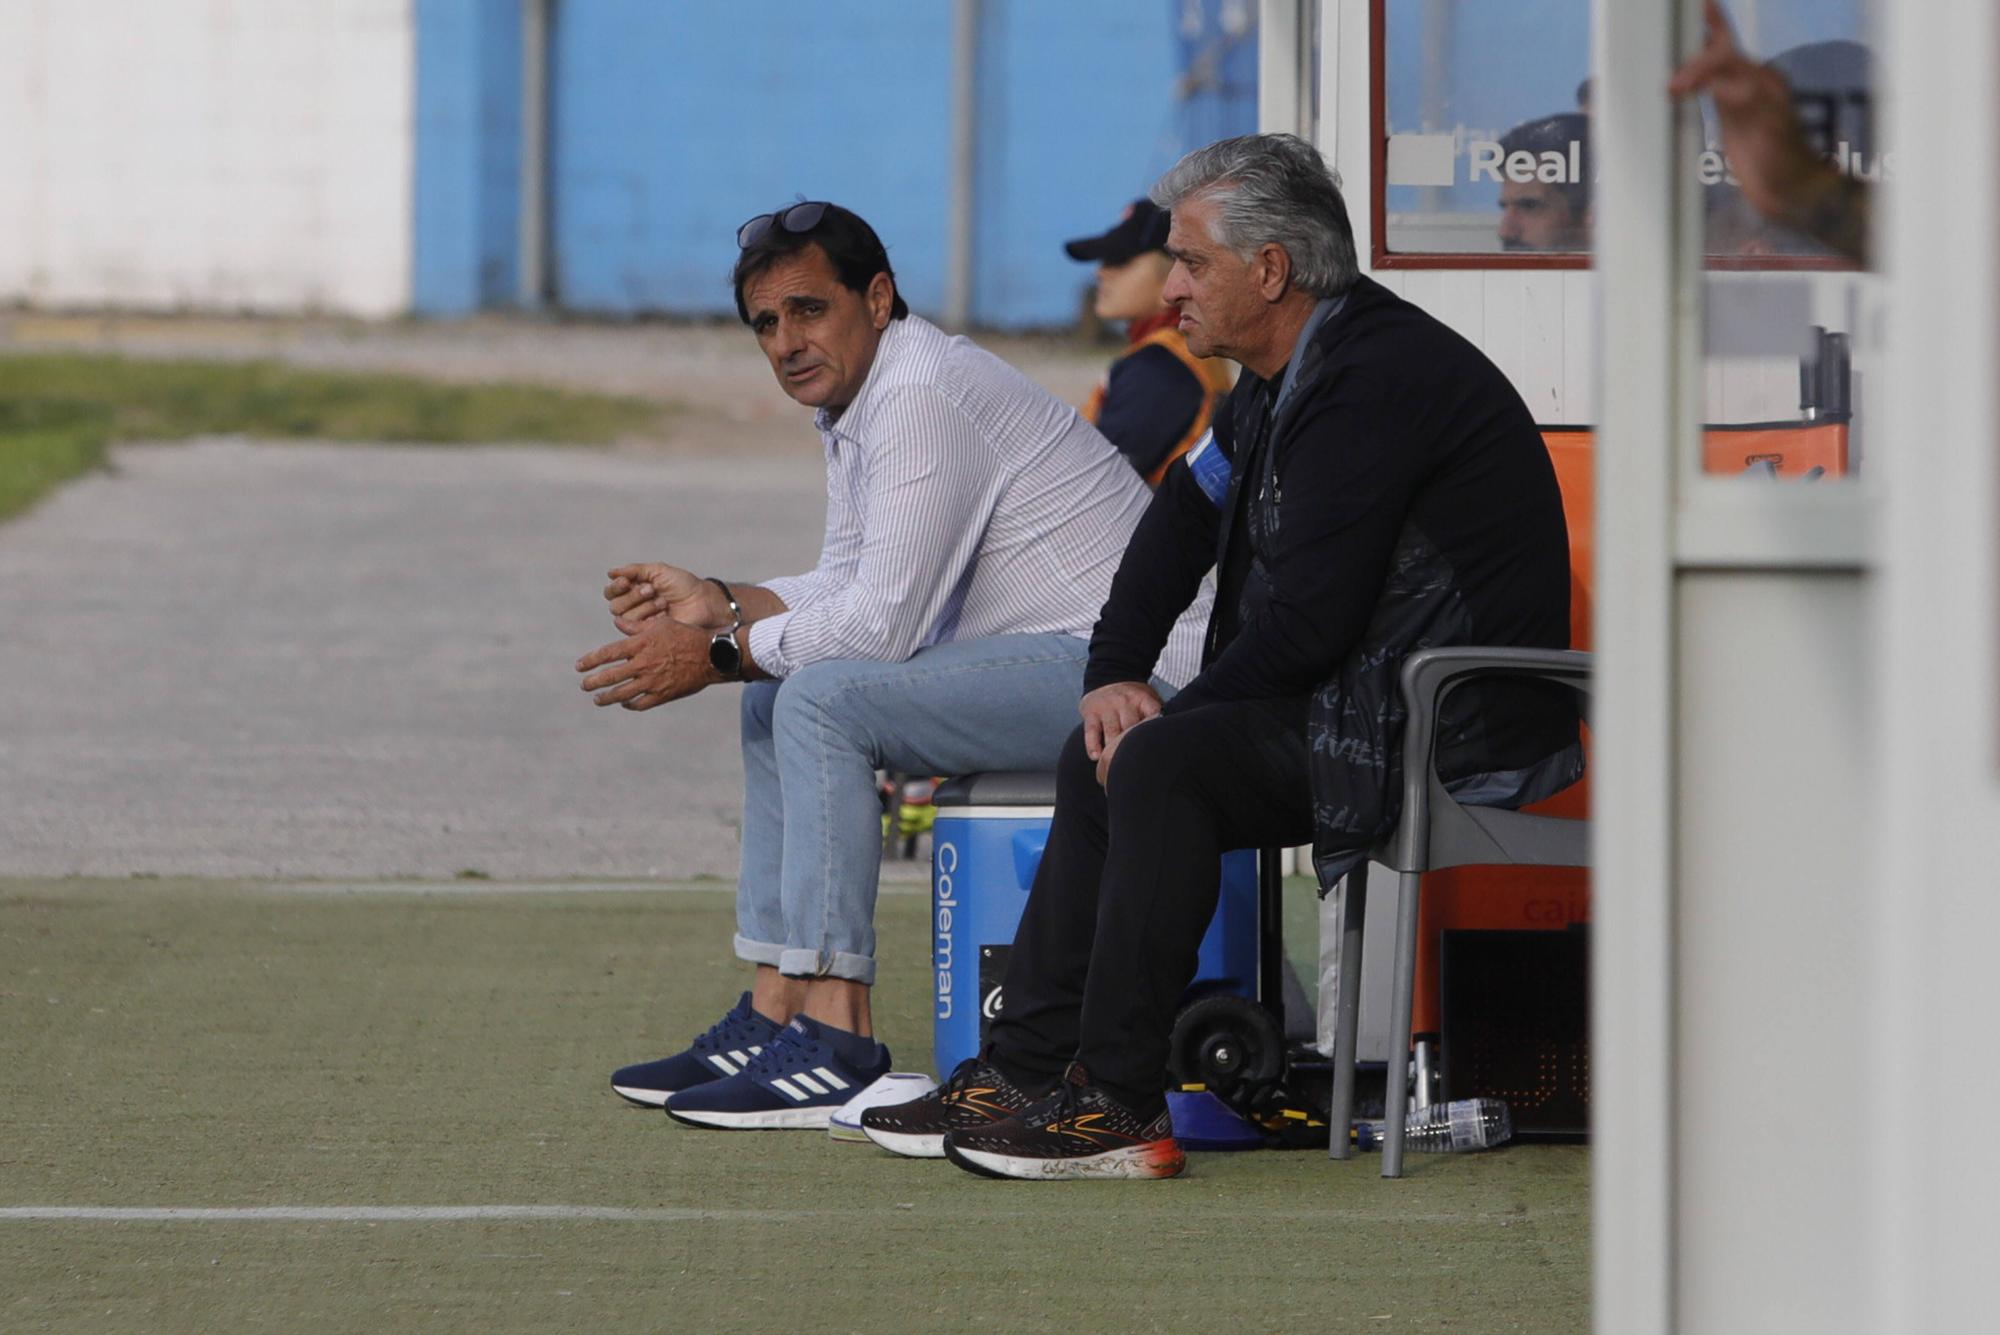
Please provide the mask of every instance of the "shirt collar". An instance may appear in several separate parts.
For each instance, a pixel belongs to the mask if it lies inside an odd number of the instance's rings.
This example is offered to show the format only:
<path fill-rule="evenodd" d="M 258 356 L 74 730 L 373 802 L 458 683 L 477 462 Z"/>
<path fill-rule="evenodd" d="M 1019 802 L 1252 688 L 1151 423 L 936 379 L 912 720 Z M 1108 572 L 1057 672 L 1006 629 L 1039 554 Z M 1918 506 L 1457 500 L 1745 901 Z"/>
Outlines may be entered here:
<path fill-rule="evenodd" d="M 1274 416 L 1289 396 L 1297 380 L 1297 374 L 1308 346 L 1319 329 L 1343 307 L 1347 297 L 1345 292 L 1336 297 L 1323 298 L 1318 301 L 1298 335 L 1281 380 L 1277 398 L 1273 407 Z"/>
<path fill-rule="evenodd" d="M 908 336 L 905 328 L 913 317 L 892 319 L 880 337 L 870 369 L 854 399 L 836 419 L 825 407 L 815 412 L 815 426 L 825 439 L 841 439 L 860 444 L 873 410 L 874 390 L 886 367 L 898 357 Z"/>

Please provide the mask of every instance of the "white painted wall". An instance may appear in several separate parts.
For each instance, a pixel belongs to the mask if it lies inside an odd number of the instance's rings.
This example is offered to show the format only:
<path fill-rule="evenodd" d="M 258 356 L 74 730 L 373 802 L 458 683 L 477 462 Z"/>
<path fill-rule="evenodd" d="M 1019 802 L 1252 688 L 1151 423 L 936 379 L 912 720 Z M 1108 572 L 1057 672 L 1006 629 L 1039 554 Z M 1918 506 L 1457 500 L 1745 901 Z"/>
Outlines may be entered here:
<path fill-rule="evenodd" d="M 410 294 L 414 44 L 411 0 L 7 0 L 0 9 L 0 300 L 41 306 L 337 312 L 381 316 L 406 310 Z"/>
<path fill-rule="evenodd" d="M 1379 282 L 1430 312 L 1473 342 L 1508 376 L 1541 424 L 1595 424 L 1594 275 L 1587 271 L 1573 272 L 1387 269 L 1370 274 Z"/>

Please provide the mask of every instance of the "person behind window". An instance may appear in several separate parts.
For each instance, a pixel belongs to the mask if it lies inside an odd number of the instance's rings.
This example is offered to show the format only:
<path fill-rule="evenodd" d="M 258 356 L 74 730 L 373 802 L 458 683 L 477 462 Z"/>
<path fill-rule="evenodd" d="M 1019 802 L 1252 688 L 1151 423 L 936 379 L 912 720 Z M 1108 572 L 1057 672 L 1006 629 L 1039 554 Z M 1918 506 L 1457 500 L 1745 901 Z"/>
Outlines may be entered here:
<path fill-rule="evenodd" d="M 1164 249 L 1171 224 L 1168 213 L 1142 197 L 1127 208 L 1119 224 L 1102 234 L 1070 241 L 1064 247 L 1071 259 L 1098 262 L 1095 314 L 1105 321 L 1128 321 L 1128 347 L 1115 360 L 1081 411 L 1151 485 L 1158 485 L 1169 464 L 1188 451 L 1208 427 L 1214 403 L 1233 384 L 1234 371 L 1221 359 L 1195 357 L 1176 325 L 1176 314 L 1161 298 L 1171 261 Z"/>
<path fill-rule="evenodd" d="M 1806 100 L 1818 111 L 1832 110 L 1833 115 L 1819 117 L 1820 127 L 1837 135 L 1847 129 L 1846 119 L 1866 110 L 1866 52 L 1850 43 L 1825 43 L 1787 53 L 1789 70 L 1758 63 L 1741 51 L 1723 8 L 1711 0 L 1705 6 L 1706 35 L 1702 48 L 1674 74 L 1667 87 L 1672 97 L 1710 95 L 1717 113 L 1723 151 L 1740 186 L 1742 199 L 1762 218 L 1810 238 L 1858 263 L 1867 264 L 1873 200 L 1870 184 L 1842 171 L 1815 151 L 1795 103 L 1788 75 L 1813 88 Z M 1827 83 L 1846 92 L 1830 94 Z M 1857 147 L 1849 138 L 1850 161 Z"/>
<path fill-rule="evenodd" d="M 1521 123 L 1501 138 L 1502 172 L 1498 237 L 1505 251 L 1577 252 L 1591 249 L 1589 118 L 1582 113 L 1560 113 Z M 1515 179 L 1532 171 L 1532 179 Z"/>

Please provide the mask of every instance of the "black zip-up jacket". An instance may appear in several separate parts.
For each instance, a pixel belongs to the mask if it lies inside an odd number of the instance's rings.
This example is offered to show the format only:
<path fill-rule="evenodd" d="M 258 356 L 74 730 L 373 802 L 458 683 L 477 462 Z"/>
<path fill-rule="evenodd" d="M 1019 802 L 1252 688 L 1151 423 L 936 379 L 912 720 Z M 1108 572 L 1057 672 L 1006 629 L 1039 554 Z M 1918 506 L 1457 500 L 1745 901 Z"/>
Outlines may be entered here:
<path fill-rule="evenodd" d="M 1215 415 L 1214 443 L 1232 463 L 1228 494 L 1218 507 L 1181 460 L 1171 468 L 1128 546 L 1092 638 L 1085 688 L 1146 679 L 1175 619 L 1213 566 L 1219 587 L 1200 675 L 1163 707 L 1168 714 L 1232 699 L 1297 700 L 1307 734 L 1316 831 L 1314 863 L 1327 889 L 1395 826 L 1400 800 L 1400 662 L 1415 648 L 1454 644 L 1567 648 L 1569 641 L 1568 537 L 1554 471 L 1531 415 L 1503 374 L 1469 341 L 1364 276 L 1309 341 L 1279 420 L 1269 418 L 1279 387 L 1247 371 Z M 1495 805 L 1518 805 L 1559 791 L 1582 773 L 1574 704 L 1560 688 L 1482 683 L 1451 695 L 1440 728 L 1439 771 L 1449 786 Z"/>

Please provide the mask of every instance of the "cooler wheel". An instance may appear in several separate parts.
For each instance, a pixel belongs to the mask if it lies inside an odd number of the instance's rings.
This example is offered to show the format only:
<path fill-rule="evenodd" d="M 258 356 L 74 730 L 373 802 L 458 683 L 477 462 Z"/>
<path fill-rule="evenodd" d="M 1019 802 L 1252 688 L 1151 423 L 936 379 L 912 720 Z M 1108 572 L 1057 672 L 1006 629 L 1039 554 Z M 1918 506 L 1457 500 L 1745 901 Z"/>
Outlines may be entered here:
<path fill-rule="evenodd" d="M 1280 1027 L 1264 1007 L 1244 997 L 1220 994 L 1202 997 L 1187 1005 L 1177 1018 L 1170 1040 L 1169 1065 L 1174 1082 L 1179 1086 L 1200 1085 L 1224 1097 L 1242 1083 L 1259 1084 L 1276 1080 L 1284 1070 L 1285 1045 Z"/>

